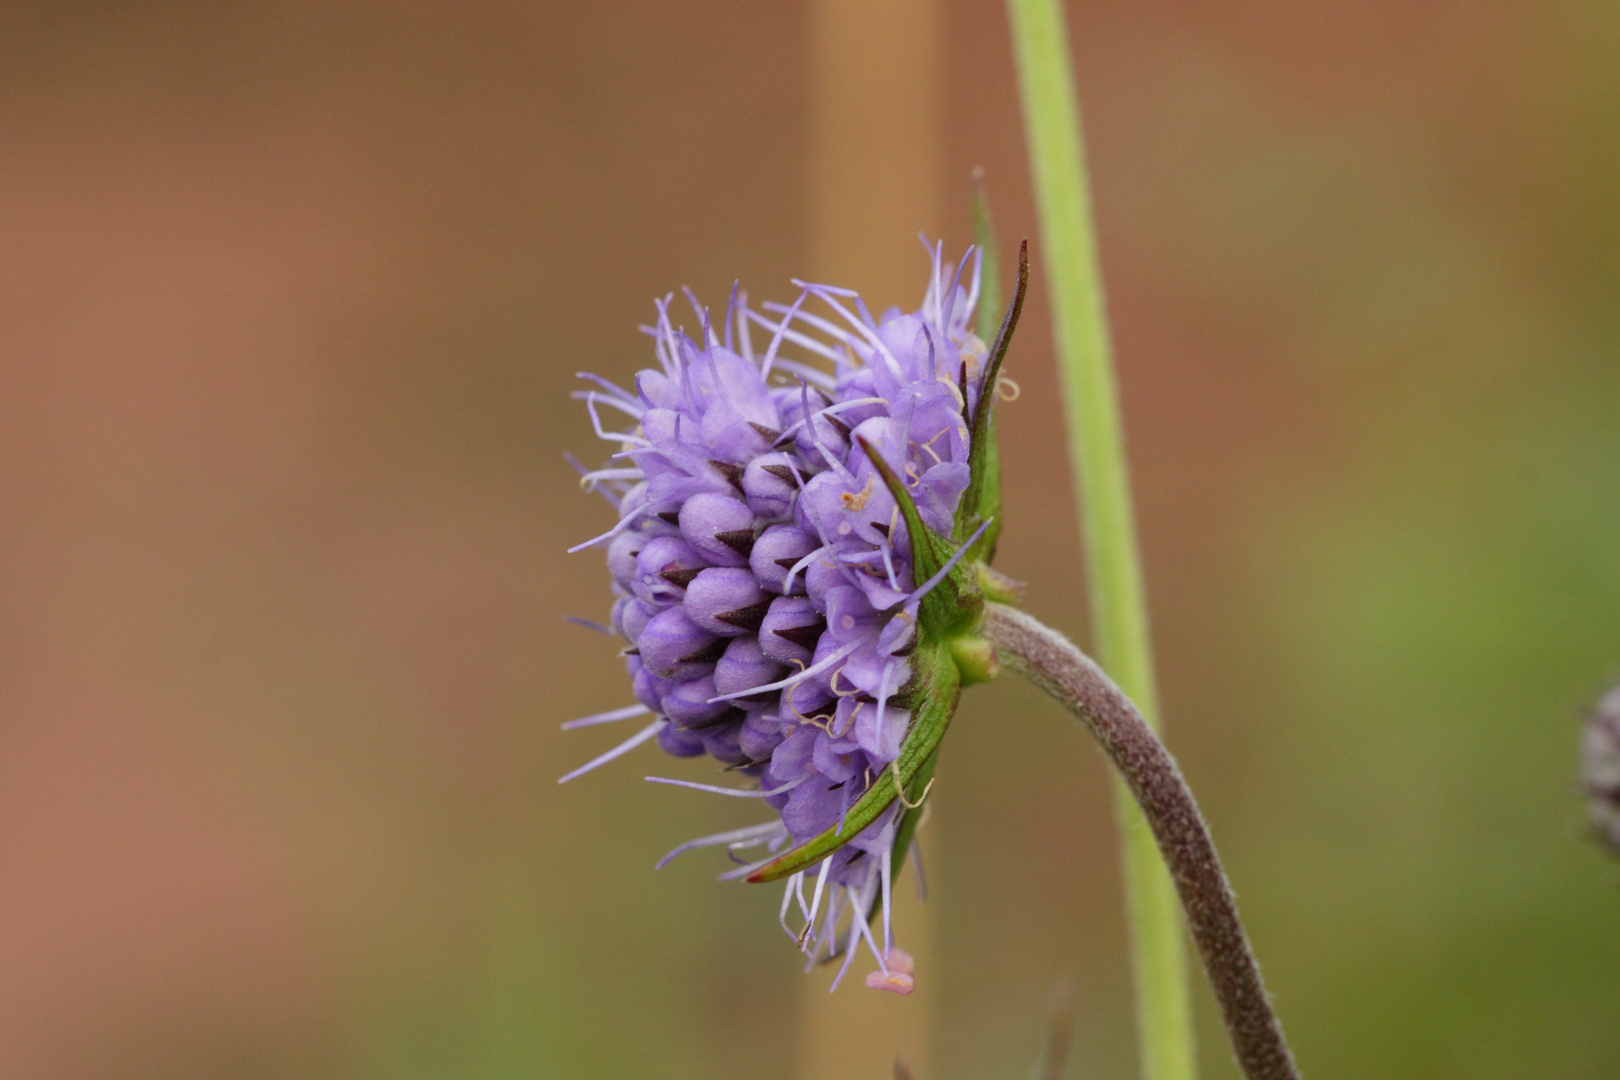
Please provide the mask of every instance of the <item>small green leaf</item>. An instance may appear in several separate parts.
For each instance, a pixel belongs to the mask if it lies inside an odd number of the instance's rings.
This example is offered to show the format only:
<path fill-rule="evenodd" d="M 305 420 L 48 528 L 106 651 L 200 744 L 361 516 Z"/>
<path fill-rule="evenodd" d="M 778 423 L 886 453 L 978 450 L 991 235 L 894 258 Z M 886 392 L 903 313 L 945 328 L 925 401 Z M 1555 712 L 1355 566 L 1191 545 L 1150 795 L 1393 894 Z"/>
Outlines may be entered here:
<path fill-rule="evenodd" d="M 967 536 L 985 520 L 992 520 L 992 524 L 969 555 L 970 560 L 994 551 L 1000 528 L 999 520 L 1000 478 L 993 415 L 999 374 L 1020 316 L 1028 285 L 1028 245 L 1026 240 L 1020 244 L 1018 283 L 986 362 L 979 384 L 976 405 L 970 418 L 969 458 L 970 480 L 959 504 L 955 526 L 957 537 Z"/>
<path fill-rule="evenodd" d="M 984 562 L 974 563 L 975 582 L 987 601 L 1015 605 L 1021 602 L 1025 585 L 995 570 Z"/>
<path fill-rule="evenodd" d="M 928 528 L 921 518 L 911 494 L 893 468 L 864 437 L 855 436 L 898 505 L 909 535 L 915 584 L 920 586 L 941 569 L 954 553 L 948 541 Z M 963 598 L 959 580 L 966 581 L 967 575 L 953 572 L 919 602 L 919 636 L 937 636 L 946 628 L 959 621 Z"/>
<path fill-rule="evenodd" d="M 975 544 L 975 549 L 966 556 L 969 561 L 977 563 L 991 562 L 994 557 L 1001 528 L 1001 475 L 996 414 L 992 411 L 989 416 L 983 441 L 984 448 L 982 456 L 973 469 L 972 477 L 977 479 L 976 508 L 971 521 L 962 520 L 959 527 L 962 538 L 970 536 L 986 518 L 991 519 L 991 525 Z"/>

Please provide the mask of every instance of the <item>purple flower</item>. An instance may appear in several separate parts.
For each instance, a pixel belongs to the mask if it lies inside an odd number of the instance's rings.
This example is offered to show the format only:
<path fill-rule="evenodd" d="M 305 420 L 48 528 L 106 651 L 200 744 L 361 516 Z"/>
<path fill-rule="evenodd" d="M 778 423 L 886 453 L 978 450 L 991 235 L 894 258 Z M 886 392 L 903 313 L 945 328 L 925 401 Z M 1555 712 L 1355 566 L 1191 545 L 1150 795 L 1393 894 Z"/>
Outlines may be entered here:
<path fill-rule="evenodd" d="M 878 786 L 899 785 L 898 763 L 919 696 L 931 690 L 913 666 L 924 598 L 968 547 L 957 519 L 971 479 L 972 419 L 987 388 L 985 344 L 969 330 L 980 282 L 975 252 L 952 267 L 933 249 L 933 274 L 920 310 L 873 318 L 857 295 L 831 287 L 804 285 L 796 303 L 755 310 L 735 291 L 718 331 L 694 299 L 696 337 L 675 326 L 666 296 L 650 333 L 659 367 L 638 373 L 634 393 L 590 375 L 595 388 L 581 393 L 600 436 L 618 447 L 607 467 L 583 474 L 585 487 L 608 493 L 620 516 L 615 528 L 584 545 L 604 545 L 614 593 L 613 629 L 629 643 L 626 662 L 638 706 L 573 722 L 578 726 L 652 713 L 652 724 L 571 777 L 653 739 L 676 757 L 708 753 L 753 787 L 666 782 L 760 800 L 777 814 L 767 822 L 681 845 L 764 850 L 770 856 L 840 825 L 861 797 Z M 782 922 L 796 908 L 804 929 L 788 931 L 812 959 L 843 954 L 844 969 L 864 940 L 881 969 L 867 984 L 908 993 L 912 972 L 891 969 L 890 872 L 907 802 L 894 801 L 848 842 L 787 879 Z M 962 545 L 947 566 L 919 561 L 905 514 L 912 506 L 928 532 Z M 866 915 L 881 906 L 881 944 Z M 753 347 L 756 328 L 770 334 L 763 353 Z M 770 857 L 722 876 L 746 876 Z M 825 314 L 803 310 L 817 300 Z"/>
<path fill-rule="evenodd" d="M 1593 827 L 1602 840 L 1620 853 L 1620 686 L 1615 686 L 1601 699 L 1589 718 L 1583 733 L 1582 752 L 1582 779 L 1589 797 L 1589 814 Z"/>

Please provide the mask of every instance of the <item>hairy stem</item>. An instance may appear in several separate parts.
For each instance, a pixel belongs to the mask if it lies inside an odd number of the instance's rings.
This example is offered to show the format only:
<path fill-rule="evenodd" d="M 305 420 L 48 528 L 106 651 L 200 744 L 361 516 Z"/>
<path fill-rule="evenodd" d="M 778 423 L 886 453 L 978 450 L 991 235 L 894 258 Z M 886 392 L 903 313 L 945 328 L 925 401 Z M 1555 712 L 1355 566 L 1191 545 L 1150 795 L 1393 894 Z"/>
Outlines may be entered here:
<path fill-rule="evenodd" d="M 1237 1059 L 1249 1080 L 1297 1080 L 1298 1072 L 1269 1002 L 1256 961 L 1239 918 L 1234 897 L 1200 811 L 1172 756 L 1119 687 L 1092 661 L 1062 635 L 1012 607 L 988 603 L 981 632 L 997 646 L 1004 662 L 1047 692 L 1085 724 L 1128 785 L 1149 824 L 1173 880 L 1218 1001 Z"/>

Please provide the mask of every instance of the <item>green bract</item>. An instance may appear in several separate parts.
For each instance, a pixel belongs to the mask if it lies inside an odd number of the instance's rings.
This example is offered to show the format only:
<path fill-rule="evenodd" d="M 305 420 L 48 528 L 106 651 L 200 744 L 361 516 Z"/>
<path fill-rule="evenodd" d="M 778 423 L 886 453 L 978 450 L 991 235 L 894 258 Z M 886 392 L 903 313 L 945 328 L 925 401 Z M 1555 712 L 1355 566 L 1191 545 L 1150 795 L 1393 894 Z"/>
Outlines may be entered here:
<path fill-rule="evenodd" d="M 958 507 L 952 537 L 942 536 L 926 527 L 905 484 L 872 445 L 862 444 L 897 504 L 910 541 L 915 575 L 920 582 L 944 575 L 919 601 L 917 645 L 912 657 L 912 676 L 900 695 L 910 702 L 912 718 L 898 759 L 892 764 L 890 784 L 874 783 L 850 808 L 842 822 L 775 858 L 748 876 L 748 882 L 772 882 L 801 871 L 842 847 L 901 799 L 905 806 L 891 857 L 896 871 L 904 861 L 936 763 L 939 746 L 953 716 L 962 686 L 993 679 L 1000 668 L 992 645 L 976 633 L 988 590 L 996 600 L 1015 597 L 1017 586 L 988 567 L 999 531 L 1000 479 L 993 418 L 998 376 L 1022 309 L 1028 281 L 1027 242 L 1020 247 L 1018 284 L 986 361 L 976 409 L 970 423 L 969 484 Z"/>

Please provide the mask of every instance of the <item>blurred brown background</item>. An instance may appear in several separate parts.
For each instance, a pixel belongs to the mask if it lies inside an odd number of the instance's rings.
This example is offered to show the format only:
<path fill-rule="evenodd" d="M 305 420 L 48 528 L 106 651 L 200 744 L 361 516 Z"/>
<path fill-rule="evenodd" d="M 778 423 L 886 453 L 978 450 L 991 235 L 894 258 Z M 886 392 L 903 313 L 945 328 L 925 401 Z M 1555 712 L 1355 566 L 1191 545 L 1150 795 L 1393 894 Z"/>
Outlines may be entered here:
<path fill-rule="evenodd" d="M 758 296 L 781 296 L 827 248 L 815 197 L 806 6 L 742 1 L 692 4 L 8 3 L 0 15 L 0 1077 L 790 1077 L 804 1057 L 800 974 L 767 892 L 716 884 L 701 854 L 654 875 L 651 862 L 679 840 L 745 821 L 737 807 L 639 782 L 654 751 L 560 789 L 553 779 L 612 740 L 556 723 L 629 700 L 611 645 L 560 620 L 606 609 L 599 556 L 561 553 L 606 526 L 607 508 L 578 492 L 561 452 L 600 453 L 568 391 L 579 368 L 621 378 L 645 361 L 650 299 L 684 283 L 718 303 L 737 276 Z M 1298 1054 L 1312 1078 L 1605 1078 L 1620 1074 L 1620 868 L 1586 839 L 1573 783 L 1576 715 L 1620 664 L 1620 10 L 1591 3 L 1071 3 L 1171 741 L 1209 812 Z M 1133 1062 L 1113 842 L 1103 768 L 1081 733 L 1021 686 L 969 694 L 946 751 L 931 829 L 930 1080 L 1024 1076 L 1036 1052 L 1050 981 L 1073 975 L 1080 1000 L 1074 1077 L 1129 1077 Z M 1034 232 L 1001 5 L 947 0 L 939 7 L 944 233 L 952 251 L 967 243 L 966 178 L 984 165 L 1004 237 Z M 1008 493 L 1002 568 L 1031 582 L 1031 609 L 1078 635 L 1084 606 L 1039 286 L 1010 369 L 1025 389 L 1004 427 Z M 1208 1001 L 1201 1001 L 1207 1076 L 1233 1077 Z M 921 251 L 911 282 L 861 281 L 879 305 L 921 297 Z M 882 266 L 922 220 L 871 240 Z"/>

